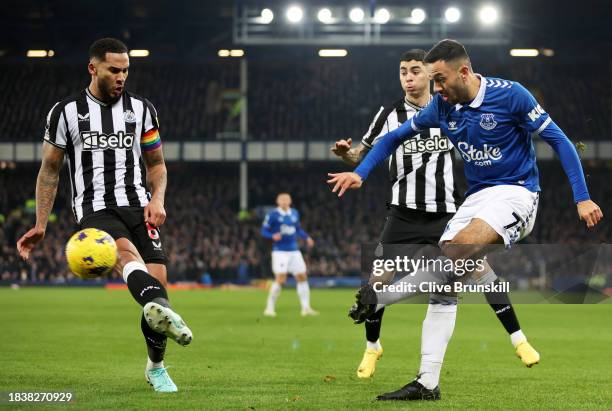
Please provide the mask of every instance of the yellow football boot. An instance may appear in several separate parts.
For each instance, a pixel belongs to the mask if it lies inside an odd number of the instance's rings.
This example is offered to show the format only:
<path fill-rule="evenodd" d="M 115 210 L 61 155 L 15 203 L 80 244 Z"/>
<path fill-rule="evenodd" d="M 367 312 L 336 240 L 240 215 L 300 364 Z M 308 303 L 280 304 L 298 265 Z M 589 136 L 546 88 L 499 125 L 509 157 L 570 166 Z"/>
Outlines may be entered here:
<path fill-rule="evenodd" d="M 516 346 L 516 354 L 527 367 L 531 367 L 534 365 L 539 363 L 540 359 L 540 355 L 527 341 L 523 341 Z"/>
<path fill-rule="evenodd" d="M 382 357 L 383 352 L 382 348 L 379 350 L 368 348 L 365 352 L 363 356 L 362 360 L 358 368 L 357 373 L 358 378 L 362 378 L 365 379 L 370 378 L 374 375 L 377 361 Z"/>

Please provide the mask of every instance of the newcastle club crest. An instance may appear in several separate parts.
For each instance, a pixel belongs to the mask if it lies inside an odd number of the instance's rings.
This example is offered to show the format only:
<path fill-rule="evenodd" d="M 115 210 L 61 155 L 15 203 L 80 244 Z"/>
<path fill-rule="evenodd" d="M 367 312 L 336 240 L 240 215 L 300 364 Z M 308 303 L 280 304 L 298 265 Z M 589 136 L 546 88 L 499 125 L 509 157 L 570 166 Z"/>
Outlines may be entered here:
<path fill-rule="evenodd" d="M 489 113 L 487 114 L 482 114 L 481 117 L 480 123 L 479 123 L 482 128 L 486 130 L 491 130 L 495 128 L 497 124 L 497 123 L 494 118 L 494 114 Z"/>

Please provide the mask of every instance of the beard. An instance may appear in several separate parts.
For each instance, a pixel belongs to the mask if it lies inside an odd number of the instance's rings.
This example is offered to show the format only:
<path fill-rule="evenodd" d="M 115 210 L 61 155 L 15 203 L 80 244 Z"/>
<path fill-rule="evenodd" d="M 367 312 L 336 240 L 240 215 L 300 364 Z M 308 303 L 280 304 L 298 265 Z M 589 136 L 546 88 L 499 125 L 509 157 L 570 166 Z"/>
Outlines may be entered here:
<path fill-rule="evenodd" d="M 117 102 L 121 97 L 121 94 L 117 96 L 113 96 L 113 86 L 108 84 L 101 80 L 98 80 L 98 90 L 99 88 L 101 95 L 102 93 L 102 101 L 108 104 L 113 104 Z"/>

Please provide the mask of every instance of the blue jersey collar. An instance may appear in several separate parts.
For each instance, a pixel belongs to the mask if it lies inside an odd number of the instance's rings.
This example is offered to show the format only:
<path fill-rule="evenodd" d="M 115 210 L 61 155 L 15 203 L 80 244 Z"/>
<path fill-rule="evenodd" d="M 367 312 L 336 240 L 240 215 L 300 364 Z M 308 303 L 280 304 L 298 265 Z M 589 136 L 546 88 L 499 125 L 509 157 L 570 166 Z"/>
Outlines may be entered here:
<path fill-rule="evenodd" d="M 479 90 L 476 96 L 473 100 L 469 105 L 469 107 L 474 108 L 479 108 L 482 104 L 484 100 L 486 88 L 486 78 L 478 73 L 474 74 L 481 80 Z M 464 105 L 457 103 L 455 106 L 456 111 L 459 111 Z"/>

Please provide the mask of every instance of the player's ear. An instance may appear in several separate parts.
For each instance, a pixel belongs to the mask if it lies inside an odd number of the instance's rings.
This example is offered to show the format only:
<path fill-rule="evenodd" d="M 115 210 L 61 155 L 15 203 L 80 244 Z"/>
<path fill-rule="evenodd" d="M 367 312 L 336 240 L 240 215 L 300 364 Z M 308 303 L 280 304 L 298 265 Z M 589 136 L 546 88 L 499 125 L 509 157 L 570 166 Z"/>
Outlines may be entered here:
<path fill-rule="evenodd" d="M 459 69 L 459 73 L 461 78 L 463 82 L 467 81 L 468 76 L 470 71 L 469 66 L 465 65 L 461 65 Z"/>
<path fill-rule="evenodd" d="M 89 60 L 91 61 L 88 64 L 88 71 L 90 75 L 94 75 L 97 74 L 97 69 L 95 65 L 93 60 Z"/>

